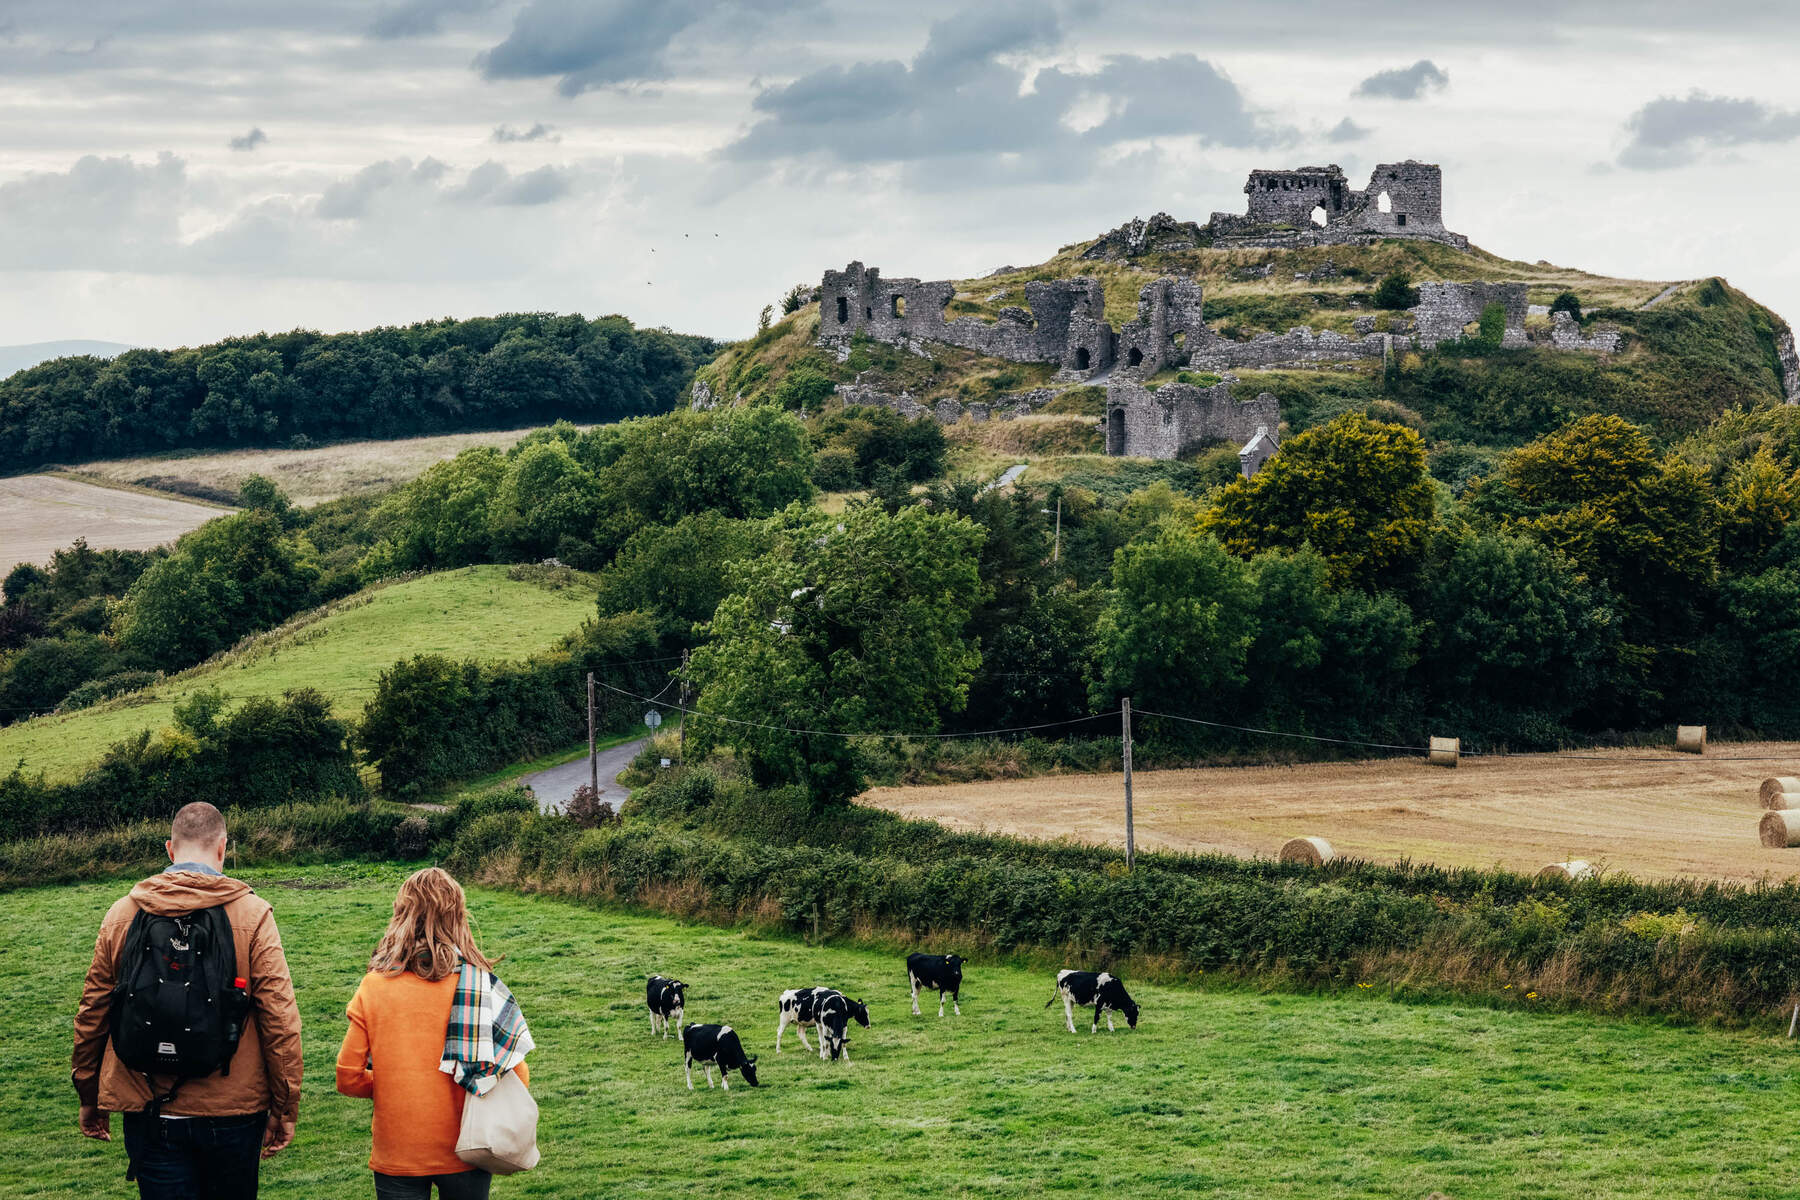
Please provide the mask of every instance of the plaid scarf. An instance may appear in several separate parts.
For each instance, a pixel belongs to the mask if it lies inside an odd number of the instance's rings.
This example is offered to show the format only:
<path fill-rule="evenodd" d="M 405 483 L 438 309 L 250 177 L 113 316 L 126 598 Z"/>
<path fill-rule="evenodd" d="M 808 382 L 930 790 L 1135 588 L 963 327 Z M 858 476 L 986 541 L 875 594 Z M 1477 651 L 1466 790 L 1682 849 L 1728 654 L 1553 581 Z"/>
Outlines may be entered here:
<path fill-rule="evenodd" d="M 510 991 L 497 976 L 465 962 L 461 967 L 450 1016 L 440 1069 L 473 1095 L 483 1095 L 495 1085 L 501 1075 L 517 1066 L 535 1045 L 524 1018 Z"/>

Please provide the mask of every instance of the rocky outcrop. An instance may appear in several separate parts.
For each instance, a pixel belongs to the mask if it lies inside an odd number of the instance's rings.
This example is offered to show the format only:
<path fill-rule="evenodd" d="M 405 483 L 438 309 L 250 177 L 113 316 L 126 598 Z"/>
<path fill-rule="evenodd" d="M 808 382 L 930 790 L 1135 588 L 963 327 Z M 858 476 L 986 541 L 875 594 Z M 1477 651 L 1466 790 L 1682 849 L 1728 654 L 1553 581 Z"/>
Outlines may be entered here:
<path fill-rule="evenodd" d="M 1081 255 L 1086 260 L 1115 260 L 1128 259 L 1146 253 L 1191 250 L 1202 244 L 1202 231 L 1198 223 L 1178 221 L 1167 213 L 1159 212 L 1148 218 L 1135 218 L 1102 236 Z"/>
<path fill-rule="evenodd" d="M 1787 404 L 1800 404 L 1800 353 L 1796 352 L 1795 336 L 1791 328 L 1783 327 L 1777 336 L 1777 351 L 1783 370 L 1783 381 Z"/>

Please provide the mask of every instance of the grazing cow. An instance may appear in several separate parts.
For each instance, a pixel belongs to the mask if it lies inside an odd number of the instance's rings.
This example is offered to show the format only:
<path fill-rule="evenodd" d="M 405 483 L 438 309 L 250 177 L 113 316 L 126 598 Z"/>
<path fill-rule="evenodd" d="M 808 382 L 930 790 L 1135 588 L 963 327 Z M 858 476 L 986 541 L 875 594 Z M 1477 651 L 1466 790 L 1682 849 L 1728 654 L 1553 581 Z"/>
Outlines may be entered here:
<path fill-rule="evenodd" d="M 870 1027 L 866 1002 L 852 1001 L 833 988 L 814 987 L 784 991 L 780 997 L 776 1049 L 780 1054 L 782 1036 L 787 1026 L 793 1024 L 804 1047 L 811 1052 L 812 1046 L 806 1041 L 805 1030 L 816 1025 L 819 1031 L 819 1053 L 821 1058 L 834 1060 L 841 1056 L 849 1062 L 847 1043 L 849 1022 L 853 1020 L 865 1028 Z"/>
<path fill-rule="evenodd" d="M 1064 1001 L 1066 1022 L 1071 1033 L 1076 1032 L 1072 1014 L 1074 1006 L 1094 1006 L 1094 1016 L 1091 1032 L 1097 1032 L 1098 1024 L 1103 1014 L 1110 1032 L 1114 1030 L 1111 1014 L 1116 1011 L 1125 1015 L 1129 1027 L 1135 1029 L 1141 1009 L 1130 997 L 1119 979 L 1107 972 L 1097 973 L 1064 969 L 1058 973 L 1055 991 L 1045 1007 L 1053 1005 L 1059 996 Z"/>
<path fill-rule="evenodd" d="M 756 1075 L 756 1056 L 746 1056 L 738 1035 L 728 1026 L 705 1024 L 693 1024 L 681 1031 L 688 1088 L 693 1091 L 691 1068 L 695 1062 L 703 1063 L 709 1088 L 713 1087 L 712 1066 L 718 1065 L 725 1090 L 729 1090 L 729 1072 L 738 1070 L 744 1081 L 752 1087 L 759 1086 Z"/>
<path fill-rule="evenodd" d="M 660 1031 L 665 1039 L 669 1036 L 671 1019 L 678 1036 L 683 1022 L 686 983 L 651 974 L 647 980 L 646 999 L 650 1015 L 650 1023 L 653 1036 Z"/>
<path fill-rule="evenodd" d="M 959 996 L 964 959 L 954 954 L 943 956 L 912 953 L 906 960 L 912 996 L 912 1015 L 921 1015 L 918 1000 L 920 988 L 939 990 L 940 999 L 938 1016 L 943 1016 L 944 995 L 949 994 L 956 1015 L 960 1016 Z"/>

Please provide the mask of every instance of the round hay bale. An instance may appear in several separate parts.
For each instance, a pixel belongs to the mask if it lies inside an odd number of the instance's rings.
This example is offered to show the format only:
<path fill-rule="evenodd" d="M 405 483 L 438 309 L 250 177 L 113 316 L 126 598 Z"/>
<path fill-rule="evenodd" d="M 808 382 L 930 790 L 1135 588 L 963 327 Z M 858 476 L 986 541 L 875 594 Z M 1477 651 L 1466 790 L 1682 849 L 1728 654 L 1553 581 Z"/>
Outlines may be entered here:
<path fill-rule="evenodd" d="M 1446 738 L 1433 736 L 1429 740 L 1428 760 L 1430 764 L 1453 768 L 1457 767 L 1460 759 L 1460 738 Z"/>
<path fill-rule="evenodd" d="M 1282 846 L 1278 858 L 1281 863 L 1298 863 L 1311 866 L 1322 866 L 1332 861 L 1335 856 L 1333 849 L 1328 841 L 1322 838 L 1309 836 L 1290 839 Z"/>
<path fill-rule="evenodd" d="M 1677 752 L 1696 754 L 1704 754 L 1707 730 L 1707 726 L 1677 726 L 1675 748 Z"/>
<path fill-rule="evenodd" d="M 1571 860 L 1566 862 L 1553 863 L 1545 866 L 1537 874 L 1537 879 L 1561 879 L 1573 882 L 1593 877 L 1595 871 L 1586 860 Z"/>
<path fill-rule="evenodd" d="M 1774 810 L 1763 813 L 1759 823 L 1759 838 L 1763 846 L 1774 848 L 1789 848 L 1800 845 L 1800 809 Z"/>
<path fill-rule="evenodd" d="M 1768 809 L 1800 808 L 1800 778 L 1790 777 L 1773 777 L 1763 780 L 1758 791 L 1761 807 Z M 1792 795 L 1794 800 L 1792 804 L 1782 802 L 1788 795 Z"/>

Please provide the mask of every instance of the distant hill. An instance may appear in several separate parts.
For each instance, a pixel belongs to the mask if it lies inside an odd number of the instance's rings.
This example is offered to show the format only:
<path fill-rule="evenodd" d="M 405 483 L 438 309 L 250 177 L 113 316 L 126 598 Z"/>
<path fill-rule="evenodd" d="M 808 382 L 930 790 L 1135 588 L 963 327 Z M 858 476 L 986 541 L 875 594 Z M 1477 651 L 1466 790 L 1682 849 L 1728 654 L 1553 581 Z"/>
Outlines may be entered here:
<path fill-rule="evenodd" d="M 16 345 L 0 346 L 0 378 L 55 358 L 73 356 L 92 356 L 102 358 L 110 358 L 133 347 L 128 344 L 82 339 L 71 339 Z"/>

